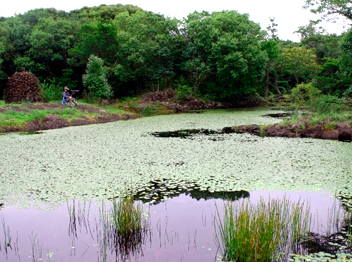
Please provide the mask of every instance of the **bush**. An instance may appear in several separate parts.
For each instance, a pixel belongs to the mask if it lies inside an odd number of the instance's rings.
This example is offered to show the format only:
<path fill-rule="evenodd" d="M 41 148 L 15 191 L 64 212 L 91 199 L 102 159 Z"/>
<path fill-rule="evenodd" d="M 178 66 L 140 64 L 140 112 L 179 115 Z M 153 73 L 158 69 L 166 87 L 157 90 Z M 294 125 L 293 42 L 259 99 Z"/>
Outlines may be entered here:
<path fill-rule="evenodd" d="M 294 102 L 295 104 L 300 106 L 303 105 L 311 105 L 320 93 L 321 91 L 315 87 L 314 87 L 312 83 L 303 83 L 296 86 L 296 87 L 291 90 L 291 93 L 290 97 Z"/>
<path fill-rule="evenodd" d="M 352 84 L 349 88 L 344 91 L 343 96 L 345 98 L 352 97 Z"/>
<path fill-rule="evenodd" d="M 93 96 L 102 99 L 110 99 L 112 95 L 111 87 L 108 83 L 106 76 L 105 70 L 103 66 L 104 62 L 102 59 L 92 54 L 89 58 L 87 65 L 86 74 L 84 74 L 82 78 L 84 86 L 89 89 Z"/>
<path fill-rule="evenodd" d="M 317 97 L 314 100 L 311 105 L 311 109 L 319 113 L 323 113 L 340 112 L 346 110 L 347 110 L 347 106 L 344 104 L 342 100 L 335 96 L 329 95 L 321 95 Z"/>
<path fill-rule="evenodd" d="M 176 88 L 176 95 L 178 99 L 183 99 L 190 98 L 192 96 L 193 92 L 193 88 L 190 86 L 186 84 L 182 85 L 178 85 Z"/>
<path fill-rule="evenodd" d="M 62 93 L 63 92 L 61 87 L 56 85 L 52 83 L 51 84 L 47 83 L 44 79 L 44 82 L 38 85 L 41 91 L 40 90 L 39 96 L 44 100 L 42 101 L 48 102 L 52 101 L 61 100 L 63 96 Z"/>

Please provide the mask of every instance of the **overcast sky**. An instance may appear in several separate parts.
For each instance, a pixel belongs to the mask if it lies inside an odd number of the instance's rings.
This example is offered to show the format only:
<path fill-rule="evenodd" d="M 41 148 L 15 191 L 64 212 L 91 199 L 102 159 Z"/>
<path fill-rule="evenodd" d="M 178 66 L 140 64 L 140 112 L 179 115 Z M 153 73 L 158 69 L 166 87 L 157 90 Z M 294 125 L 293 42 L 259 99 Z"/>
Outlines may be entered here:
<path fill-rule="evenodd" d="M 251 20 L 261 25 L 262 29 L 266 28 L 270 22 L 269 17 L 274 17 L 277 24 L 278 34 L 280 39 L 285 40 L 299 41 L 298 35 L 292 33 L 300 27 L 308 24 L 310 19 L 317 19 L 318 17 L 311 14 L 309 10 L 305 10 L 301 7 L 304 5 L 304 0 L 214 0 L 210 1 L 186 0 L 169 1 L 161 0 L 131 0 L 123 1 L 101 0 L 63 0 L 59 1 L 37 0 L 2 0 L 0 11 L 0 16 L 9 17 L 15 14 L 22 14 L 32 9 L 53 7 L 58 10 L 70 11 L 75 9 L 79 9 L 85 6 L 98 6 L 102 4 L 108 5 L 121 3 L 122 4 L 130 4 L 138 6 L 145 10 L 165 15 L 167 17 L 175 17 L 180 19 L 195 11 L 200 12 L 204 10 L 210 12 L 228 10 L 235 10 L 241 13 L 245 13 L 249 14 Z M 339 34 L 345 30 L 342 23 L 323 23 L 322 25 L 329 33 L 335 33 Z"/>

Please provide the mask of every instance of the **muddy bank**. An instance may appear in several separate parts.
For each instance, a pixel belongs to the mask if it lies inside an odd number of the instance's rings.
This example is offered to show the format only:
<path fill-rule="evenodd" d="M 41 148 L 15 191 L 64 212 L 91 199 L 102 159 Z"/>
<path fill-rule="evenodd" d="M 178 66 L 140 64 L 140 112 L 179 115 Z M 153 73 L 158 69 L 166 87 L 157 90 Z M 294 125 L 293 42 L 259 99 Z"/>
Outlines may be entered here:
<path fill-rule="evenodd" d="M 269 126 L 247 125 L 232 127 L 233 130 L 238 133 L 248 133 L 256 135 L 271 137 L 306 138 L 326 139 L 331 140 L 348 141 L 352 141 L 352 126 L 346 123 L 341 123 L 336 125 L 332 128 L 327 129 L 325 121 L 317 124 L 318 125 L 310 126 L 308 118 L 304 118 L 293 124 L 284 125 L 276 124 Z"/>
<path fill-rule="evenodd" d="M 182 99 L 178 99 L 177 96 L 176 91 L 171 89 L 161 90 L 163 91 L 152 92 L 148 93 L 142 96 L 140 100 L 140 104 L 141 110 L 151 104 L 159 104 L 170 110 L 171 110 L 175 113 L 185 113 L 191 110 L 219 109 L 250 107 L 258 106 L 262 101 L 259 99 L 241 99 L 235 100 L 231 102 L 225 102 L 207 101 L 200 99 L 192 97 Z"/>
<path fill-rule="evenodd" d="M 82 114 L 86 112 L 92 114 L 92 116 L 79 115 L 73 120 L 69 120 L 62 118 L 56 114 L 49 114 L 43 118 L 37 118 L 32 121 L 26 123 L 22 126 L 0 126 L 0 133 L 17 132 L 33 132 L 43 130 L 62 128 L 72 126 L 77 126 L 104 123 L 121 120 L 133 119 L 139 116 L 135 114 L 130 114 L 126 113 L 121 115 L 109 113 L 101 108 L 96 107 L 87 105 L 80 105 L 78 109 Z M 56 110 L 54 109 L 64 110 L 66 107 L 60 104 L 40 103 L 30 103 L 19 106 L 8 105 L 1 109 L 0 110 L 1 114 L 7 111 L 13 111 L 25 113 L 29 112 L 32 110 Z"/>
<path fill-rule="evenodd" d="M 48 115 L 43 118 L 38 118 L 32 121 L 28 122 L 22 126 L 0 126 L 0 133 L 15 132 L 33 132 L 43 130 L 54 129 L 72 126 L 77 126 L 104 123 L 141 117 L 145 115 L 143 110 L 157 108 L 156 114 L 185 113 L 196 110 L 213 109 L 219 109 L 245 107 L 250 107 L 259 105 L 260 99 L 251 99 L 234 101 L 230 103 L 207 101 L 191 97 L 183 99 L 178 99 L 175 91 L 171 89 L 167 89 L 161 91 L 151 92 L 144 95 L 132 103 L 119 103 L 115 100 L 104 100 L 100 103 L 104 106 L 117 103 L 117 107 L 129 112 L 121 115 L 110 113 L 102 107 L 98 107 L 87 105 L 79 105 L 78 110 L 82 111 L 82 115 L 77 117 L 73 120 L 67 120 L 54 113 Z M 21 105 L 6 105 L 0 109 L 0 113 L 11 111 L 26 113 L 35 110 L 64 110 L 66 107 L 60 104 L 44 103 L 28 103 Z M 93 115 L 92 116 L 85 114 L 83 112 Z"/>

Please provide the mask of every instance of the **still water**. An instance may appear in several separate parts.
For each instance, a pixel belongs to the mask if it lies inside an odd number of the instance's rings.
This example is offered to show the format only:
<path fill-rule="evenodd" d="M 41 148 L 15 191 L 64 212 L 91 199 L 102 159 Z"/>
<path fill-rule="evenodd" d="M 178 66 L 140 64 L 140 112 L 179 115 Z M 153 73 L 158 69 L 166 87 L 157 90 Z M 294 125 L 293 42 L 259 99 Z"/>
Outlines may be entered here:
<path fill-rule="evenodd" d="M 118 261 L 215 261 L 219 255 L 214 240 L 216 229 L 215 219 L 218 211 L 222 215 L 224 200 L 212 198 L 206 200 L 193 198 L 188 194 L 182 194 L 155 205 L 143 205 L 143 208 L 149 219 L 148 231 L 143 235 L 140 242 L 133 246 L 128 245 L 124 248 L 108 246 L 104 251 L 102 217 L 111 207 L 107 201 L 101 202 L 91 201 L 87 202 L 81 201 L 71 201 L 50 211 L 33 208 L 6 207 L 0 211 L 0 215 L 4 229 L 8 233 L 7 239 L 11 238 L 11 245 L 5 248 L 5 233 L 0 233 L 0 241 L 2 248 L 0 255 L 1 261 L 87 261 L 91 262 L 102 261 Z M 260 198 L 269 199 L 286 197 L 296 202 L 300 200 L 310 205 L 312 214 L 315 218 L 319 217 L 319 221 L 315 219 L 315 232 L 321 232 L 325 230 L 326 222 L 326 215 L 329 209 L 334 209 L 336 203 L 331 195 L 321 192 L 309 193 L 305 192 L 255 191 L 236 201 L 241 201 L 247 197 L 255 204 Z M 75 216 L 72 215 L 73 207 Z"/>
<path fill-rule="evenodd" d="M 282 121 L 265 115 L 279 112 L 266 109 L 252 110 L 229 110 L 207 111 L 202 114 L 187 114 L 151 117 L 105 124 L 49 130 L 39 134 L 24 136 L 13 134 L 0 136 L 1 151 L 0 158 L 0 261 L 103 261 L 107 253 L 107 261 L 122 261 L 121 255 L 129 258 L 133 261 L 213 261 L 217 259 L 217 249 L 214 243 L 214 216 L 217 208 L 222 213 L 224 200 L 218 197 L 222 192 L 249 192 L 241 198 L 249 198 L 256 203 L 261 195 L 266 198 L 286 195 L 293 200 L 302 199 L 310 203 L 313 217 L 319 217 L 314 230 L 324 230 L 328 210 L 334 207 L 334 194 L 348 195 L 352 190 L 351 176 L 352 143 L 306 139 L 265 138 L 244 134 L 223 134 L 217 131 L 230 126 L 248 124 L 271 124 Z M 109 200 L 127 189 L 139 195 L 142 201 L 152 204 L 143 206 L 150 219 L 150 229 L 133 252 L 126 250 L 115 255 L 116 249 L 104 245 L 101 221 L 105 211 L 109 210 Z M 185 129 L 204 129 L 216 131 L 208 134 L 198 133 L 186 138 L 174 137 L 155 137 L 152 133 L 184 130 Z M 189 188 L 217 195 L 204 198 L 185 193 Z M 161 181 L 156 189 L 154 181 Z M 77 215 L 72 216 L 73 205 Z M 153 195 L 157 190 L 157 200 Z"/>

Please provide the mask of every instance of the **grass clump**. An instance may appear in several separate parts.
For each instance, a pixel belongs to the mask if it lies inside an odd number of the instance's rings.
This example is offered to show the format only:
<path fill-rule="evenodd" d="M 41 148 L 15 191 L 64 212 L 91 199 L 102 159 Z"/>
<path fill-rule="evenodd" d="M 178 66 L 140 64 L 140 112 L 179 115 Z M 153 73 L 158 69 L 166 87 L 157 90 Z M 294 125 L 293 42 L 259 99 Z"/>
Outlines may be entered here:
<path fill-rule="evenodd" d="M 101 253 L 104 261 L 106 261 L 106 252 L 108 248 L 116 253 L 120 255 L 122 261 L 127 261 L 132 256 L 142 253 L 142 247 L 146 240 L 149 226 L 148 221 L 149 223 L 148 217 L 143 211 L 141 204 L 135 204 L 132 195 L 128 194 L 118 200 L 114 199 L 112 203 L 112 209 L 109 213 L 101 212 L 102 216 L 102 234 L 98 237 L 101 241 L 100 245 L 102 249 Z"/>
<path fill-rule="evenodd" d="M 217 228 L 217 232 L 215 240 L 222 254 L 224 261 L 251 262 L 262 262 L 276 260 L 288 254 L 292 247 L 297 244 L 300 239 L 307 236 L 310 228 L 311 218 L 309 210 L 309 206 L 299 202 L 294 203 L 284 197 L 283 199 L 269 200 L 267 204 L 262 198 L 256 206 L 248 201 L 224 204 L 224 216 L 222 220 L 218 211 L 216 219 Z"/>
<path fill-rule="evenodd" d="M 142 230 L 143 226 L 143 218 L 142 213 L 143 213 L 142 209 L 140 205 L 134 205 L 134 199 L 130 194 L 120 199 L 120 201 L 115 200 L 113 201 L 112 218 L 113 225 L 115 226 L 117 234 L 121 237 L 122 236 L 127 236 L 138 232 Z"/>

